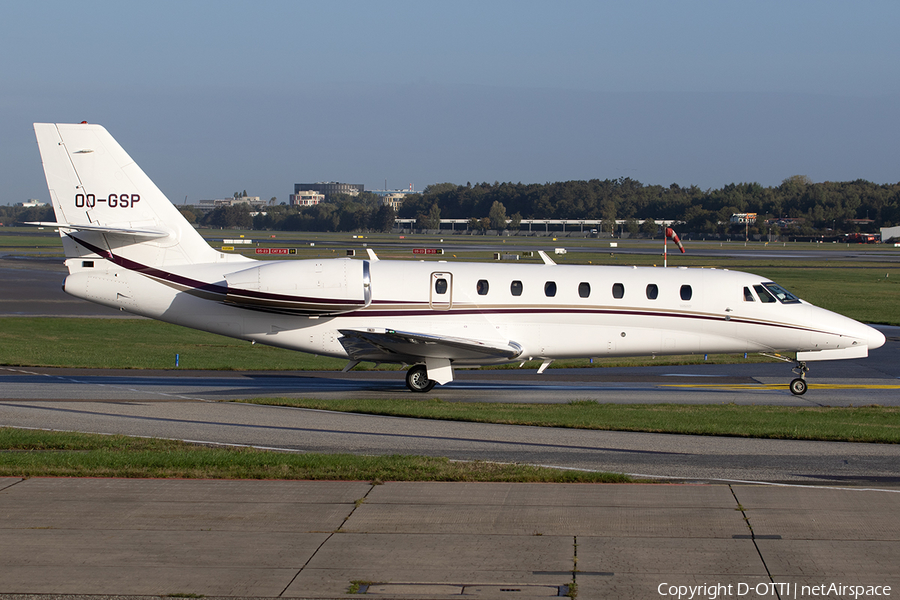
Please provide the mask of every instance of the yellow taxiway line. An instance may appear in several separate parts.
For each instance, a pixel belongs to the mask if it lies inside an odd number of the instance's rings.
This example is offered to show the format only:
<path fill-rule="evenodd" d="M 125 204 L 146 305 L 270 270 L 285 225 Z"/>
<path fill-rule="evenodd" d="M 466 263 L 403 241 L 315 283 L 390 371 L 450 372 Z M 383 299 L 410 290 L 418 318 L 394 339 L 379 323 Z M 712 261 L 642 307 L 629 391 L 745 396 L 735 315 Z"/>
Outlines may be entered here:
<path fill-rule="evenodd" d="M 745 390 L 774 390 L 788 388 L 788 383 L 768 384 L 761 384 L 662 384 L 658 387 L 695 388 L 709 388 L 722 389 Z M 900 389 L 900 384 L 808 384 L 809 389 Z"/>

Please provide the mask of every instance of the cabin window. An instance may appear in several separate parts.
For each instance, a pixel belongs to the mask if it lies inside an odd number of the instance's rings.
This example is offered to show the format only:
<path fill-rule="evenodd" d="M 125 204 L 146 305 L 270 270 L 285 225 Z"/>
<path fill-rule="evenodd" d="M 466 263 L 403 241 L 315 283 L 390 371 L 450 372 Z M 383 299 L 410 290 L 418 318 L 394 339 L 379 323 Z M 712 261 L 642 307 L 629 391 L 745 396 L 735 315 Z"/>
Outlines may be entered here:
<path fill-rule="evenodd" d="M 619 299 L 623 298 L 625 293 L 625 289 L 623 283 L 614 283 L 612 287 L 612 293 L 614 298 Z"/>
<path fill-rule="evenodd" d="M 489 284 L 487 280 L 482 279 L 477 282 L 476 286 L 477 294 L 481 296 L 487 295 L 489 288 Z"/>
<path fill-rule="evenodd" d="M 653 300 L 657 299 L 659 291 L 658 290 L 658 286 L 655 284 L 648 284 L 646 288 L 646 295 L 648 299 Z"/>
<path fill-rule="evenodd" d="M 744 300 L 748 302 L 755 302 L 755 299 L 752 293 L 749 288 L 750 287 L 744 287 L 743 290 Z"/>
<path fill-rule="evenodd" d="M 775 298 L 766 288 L 761 285 L 753 285 L 754 289 L 759 297 L 760 301 L 763 303 L 774 303 L 778 301 Z"/>
<path fill-rule="evenodd" d="M 557 290 L 557 285 L 554 281 L 549 281 L 545 283 L 544 289 L 546 297 L 555 297 Z"/>
<path fill-rule="evenodd" d="M 85 268 L 93 268 L 94 266 L 94 261 L 82 261 L 82 267 Z"/>
<path fill-rule="evenodd" d="M 767 282 L 762 285 L 769 291 L 782 303 L 799 303 L 800 299 L 782 287 L 772 282 Z"/>
<path fill-rule="evenodd" d="M 448 283 L 446 279 L 442 278 L 435 279 L 434 289 L 436 294 L 445 294 L 448 289 Z"/>
<path fill-rule="evenodd" d="M 513 296 L 521 296 L 523 291 L 523 285 L 521 281 L 517 280 L 511 282 L 510 291 Z"/>
<path fill-rule="evenodd" d="M 687 301 L 691 300 L 692 296 L 692 287 L 689 285 L 682 285 L 680 289 L 680 296 L 683 301 Z"/>
<path fill-rule="evenodd" d="M 591 289 L 589 282 L 580 282 L 578 289 L 579 296 L 582 298 L 589 298 Z"/>

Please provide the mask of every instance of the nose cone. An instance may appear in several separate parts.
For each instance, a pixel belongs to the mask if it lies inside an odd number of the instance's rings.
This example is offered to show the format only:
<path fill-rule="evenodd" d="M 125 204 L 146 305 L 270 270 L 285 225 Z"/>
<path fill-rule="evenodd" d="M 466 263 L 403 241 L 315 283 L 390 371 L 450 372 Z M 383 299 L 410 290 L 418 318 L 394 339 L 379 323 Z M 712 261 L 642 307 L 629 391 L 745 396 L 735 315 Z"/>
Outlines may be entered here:
<path fill-rule="evenodd" d="M 866 337 L 869 350 L 881 347 L 885 342 L 886 339 L 884 334 L 877 330 L 869 326 L 866 326 L 867 332 L 867 336 Z"/>
<path fill-rule="evenodd" d="M 872 327 L 845 316 L 811 305 L 808 317 L 818 331 L 812 334 L 813 349 L 828 349 L 834 342 L 834 336 L 837 336 L 836 348 L 848 347 L 848 343 L 853 347 L 860 347 L 864 345 L 869 351 L 879 348 L 885 344 L 886 338 L 882 332 Z"/>

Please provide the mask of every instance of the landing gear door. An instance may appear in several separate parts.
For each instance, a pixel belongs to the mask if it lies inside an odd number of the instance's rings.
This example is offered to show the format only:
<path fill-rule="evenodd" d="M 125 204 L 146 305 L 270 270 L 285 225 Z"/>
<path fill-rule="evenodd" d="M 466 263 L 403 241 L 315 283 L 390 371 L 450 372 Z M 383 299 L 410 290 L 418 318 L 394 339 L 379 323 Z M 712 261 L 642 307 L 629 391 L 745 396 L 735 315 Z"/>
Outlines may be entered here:
<path fill-rule="evenodd" d="M 439 310 L 447 310 L 451 308 L 452 304 L 452 274 L 445 272 L 433 272 L 431 275 L 430 298 L 429 302 L 432 309 Z"/>

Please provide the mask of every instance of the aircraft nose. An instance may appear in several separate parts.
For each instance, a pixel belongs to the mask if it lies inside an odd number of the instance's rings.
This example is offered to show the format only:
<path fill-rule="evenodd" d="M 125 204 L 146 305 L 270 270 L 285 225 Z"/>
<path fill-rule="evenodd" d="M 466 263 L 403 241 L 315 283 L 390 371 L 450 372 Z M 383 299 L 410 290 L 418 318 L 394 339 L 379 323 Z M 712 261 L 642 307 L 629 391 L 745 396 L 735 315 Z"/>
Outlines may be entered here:
<path fill-rule="evenodd" d="M 881 347 L 885 343 L 886 339 L 884 334 L 876 329 L 871 327 L 867 326 L 868 332 L 866 337 L 869 350 Z"/>

